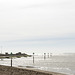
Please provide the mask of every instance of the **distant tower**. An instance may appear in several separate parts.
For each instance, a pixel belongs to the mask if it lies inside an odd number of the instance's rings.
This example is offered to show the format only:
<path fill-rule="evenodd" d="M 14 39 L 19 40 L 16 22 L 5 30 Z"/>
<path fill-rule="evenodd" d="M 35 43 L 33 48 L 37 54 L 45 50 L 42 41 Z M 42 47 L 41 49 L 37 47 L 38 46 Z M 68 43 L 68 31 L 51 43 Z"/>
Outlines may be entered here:
<path fill-rule="evenodd" d="M 2 45 L 1 47 L 1 55 L 2 53 Z M 3 58 L 0 59 L 3 60 Z"/>

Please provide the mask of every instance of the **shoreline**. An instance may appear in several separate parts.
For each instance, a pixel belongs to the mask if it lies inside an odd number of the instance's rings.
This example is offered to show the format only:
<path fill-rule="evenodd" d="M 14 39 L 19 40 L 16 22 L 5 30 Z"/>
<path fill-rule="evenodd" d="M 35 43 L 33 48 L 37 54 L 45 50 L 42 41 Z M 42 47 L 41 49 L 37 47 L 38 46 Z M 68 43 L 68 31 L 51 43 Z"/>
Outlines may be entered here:
<path fill-rule="evenodd" d="M 67 75 L 65 74 L 54 72 L 52 72 L 40 70 L 28 68 L 23 69 L 25 68 L 12 67 L 8 66 L 0 65 L 0 75 Z"/>

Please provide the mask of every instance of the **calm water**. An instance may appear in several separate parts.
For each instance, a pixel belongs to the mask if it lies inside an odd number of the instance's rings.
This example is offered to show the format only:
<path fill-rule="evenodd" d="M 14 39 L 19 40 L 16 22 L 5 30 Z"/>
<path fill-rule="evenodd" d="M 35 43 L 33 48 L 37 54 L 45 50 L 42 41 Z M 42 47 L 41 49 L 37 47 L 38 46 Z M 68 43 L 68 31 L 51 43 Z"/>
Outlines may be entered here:
<path fill-rule="evenodd" d="M 35 56 L 35 61 L 33 65 L 33 62 L 32 57 L 30 57 L 24 58 L 26 57 L 18 58 L 14 58 L 13 61 L 13 66 L 24 68 L 28 68 L 26 67 L 31 66 L 30 68 L 43 70 L 47 71 L 51 71 L 55 72 L 64 73 L 70 75 L 75 75 L 75 56 L 74 55 L 70 56 L 64 56 L 66 55 L 62 56 L 54 56 L 47 58 L 44 60 L 43 56 Z M 10 66 L 10 59 L 2 59 L 4 60 L 0 60 L 0 65 L 6 65 Z"/>

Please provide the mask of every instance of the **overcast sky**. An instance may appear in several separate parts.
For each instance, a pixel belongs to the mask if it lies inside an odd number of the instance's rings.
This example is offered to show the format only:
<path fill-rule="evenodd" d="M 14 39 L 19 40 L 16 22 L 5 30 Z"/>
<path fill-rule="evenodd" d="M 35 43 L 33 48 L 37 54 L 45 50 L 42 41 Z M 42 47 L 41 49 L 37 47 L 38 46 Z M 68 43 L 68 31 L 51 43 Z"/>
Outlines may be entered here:
<path fill-rule="evenodd" d="M 38 53 L 42 53 L 46 52 L 49 53 L 51 52 L 56 53 L 71 52 L 75 52 L 75 1 L 73 0 L 0 0 L 0 46 L 2 46 L 2 51 L 5 52 L 16 52 L 20 51 L 28 53 L 34 53 L 32 52 Z"/>

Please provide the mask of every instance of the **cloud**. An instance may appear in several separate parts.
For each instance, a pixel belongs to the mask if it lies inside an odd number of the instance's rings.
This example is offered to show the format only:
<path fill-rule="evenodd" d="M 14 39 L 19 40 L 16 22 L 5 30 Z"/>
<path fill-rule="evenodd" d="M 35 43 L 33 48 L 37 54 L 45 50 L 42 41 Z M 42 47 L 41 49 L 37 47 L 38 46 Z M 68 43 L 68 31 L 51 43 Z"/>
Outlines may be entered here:
<path fill-rule="evenodd" d="M 60 47 L 65 46 L 67 46 L 68 49 L 68 45 L 70 47 L 74 47 L 75 33 L 75 3 L 74 5 L 75 1 L 73 0 L 40 0 L 42 1 L 38 0 L 37 1 L 33 0 L 9 0 L 5 1 L 7 0 L 1 0 L 3 1 L 0 0 L 0 40 L 1 44 L 3 44 L 13 47 L 11 46 L 19 47 L 17 46 L 21 47 L 20 46 L 24 47 L 24 45 L 25 45 L 29 47 L 29 46 L 36 47 L 34 46 L 42 47 L 46 47 L 46 48 L 50 46 L 51 48 L 51 46 L 55 47 L 55 46 L 57 47 L 62 46 Z"/>

